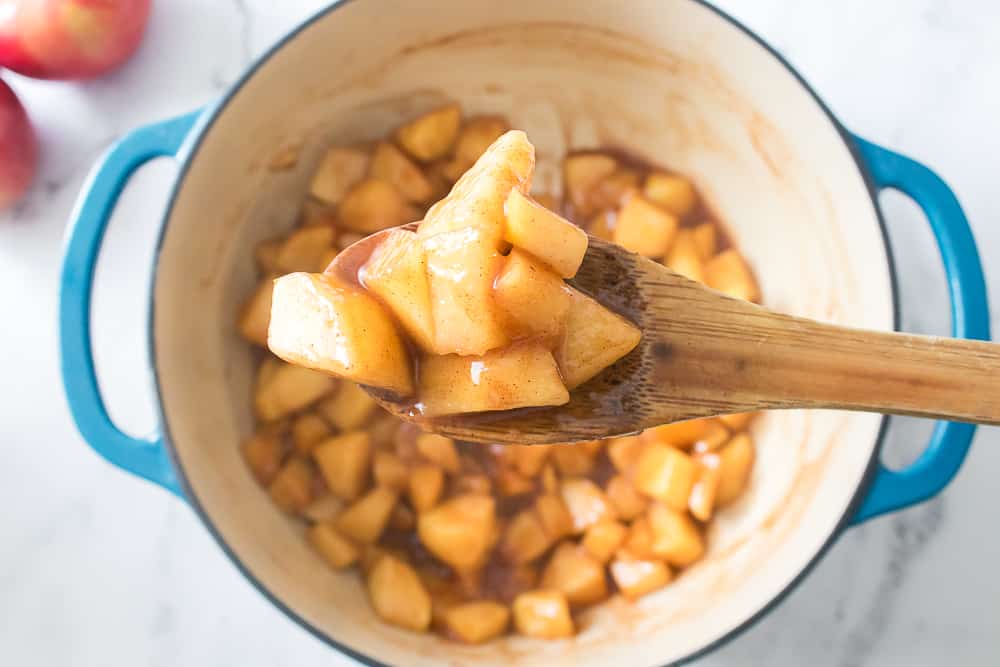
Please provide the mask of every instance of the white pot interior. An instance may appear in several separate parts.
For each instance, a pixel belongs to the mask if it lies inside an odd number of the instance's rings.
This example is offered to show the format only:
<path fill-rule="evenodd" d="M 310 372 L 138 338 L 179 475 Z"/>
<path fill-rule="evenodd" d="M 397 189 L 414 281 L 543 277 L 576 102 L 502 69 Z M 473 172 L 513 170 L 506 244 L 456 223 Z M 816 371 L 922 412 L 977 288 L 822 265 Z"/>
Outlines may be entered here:
<path fill-rule="evenodd" d="M 254 283 L 252 246 L 292 226 L 309 174 L 326 144 L 379 137 L 399 122 L 446 100 L 458 100 L 468 112 L 503 113 L 537 144 L 539 163 L 536 191 L 559 192 L 558 160 L 569 149 L 616 145 L 692 177 L 758 272 L 766 305 L 790 313 L 869 328 L 892 328 L 892 295 L 883 237 L 864 181 L 835 125 L 789 71 L 758 43 L 709 9 L 691 0 L 633 0 L 624 12 L 619 2 L 577 3 L 568 17 L 565 3 L 531 0 L 484 4 L 447 0 L 401 3 L 390 0 L 353 0 L 326 14 L 284 45 L 255 72 L 222 110 L 192 157 L 167 223 L 155 286 L 155 356 L 167 429 L 194 495 L 223 541 L 261 585 L 322 634 L 380 662 L 410 666 L 450 664 L 584 665 L 662 665 L 700 650 L 746 621 L 784 589 L 826 543 L 856 493 L 876 444 L 878 416 L 832 412 L 769 413 L 756 424 L 758 458 L 748 494 L 714 521 L 709 556 L 672 585 L 632 605 L 616 599 L 584 615 L 581 634 L 573 641 L 544 642 L 515 637 L 474 649 L 391 628 L 374 620 L 356 572 L 333 573 L 307 548 L 298 531 L 255 485 L 236 448 L 250 429 L 251 351 L 236 337 L 234 314 Z M 269 172 L 266 162 L 282 146 L 303 143 L 300 163 L 290 172 Z"/>

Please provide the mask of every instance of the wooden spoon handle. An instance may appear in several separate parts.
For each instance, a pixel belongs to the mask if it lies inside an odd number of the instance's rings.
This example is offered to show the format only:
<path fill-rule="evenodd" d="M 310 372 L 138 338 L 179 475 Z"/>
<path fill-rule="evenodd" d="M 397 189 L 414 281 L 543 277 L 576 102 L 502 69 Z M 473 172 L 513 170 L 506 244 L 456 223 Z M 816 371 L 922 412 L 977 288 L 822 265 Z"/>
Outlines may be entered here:
<path fill-rule="evenodd" d="M 668 373 L 699 371 L 706 380 L 706 400 L 727 403 L 733 411 L 772 408 L 826 408 L 867 411 L 949 419 L 988 424 L 1000 424 L 1000 345 L 977 341 L 851 329 L 754 309 L 742 312 L 738 329 L 690 330 L 670 333 L 669 344 L 683 346 L 676 356 L 677 360 L 691 353 L 695 358 L 686 360 Z M 721 378 L 716 386 L 710 379 Z"/>

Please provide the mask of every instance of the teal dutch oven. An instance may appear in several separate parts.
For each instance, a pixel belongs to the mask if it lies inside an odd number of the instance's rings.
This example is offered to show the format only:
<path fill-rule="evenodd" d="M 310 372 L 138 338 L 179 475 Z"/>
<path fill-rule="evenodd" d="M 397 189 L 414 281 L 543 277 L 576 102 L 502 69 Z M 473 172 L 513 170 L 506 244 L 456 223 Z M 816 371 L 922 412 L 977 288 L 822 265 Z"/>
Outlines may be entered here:
<path fill-rule="evenodd" d="M 928 167 L 849 133 L 793 68 L 756 35 L 714 8 L 696 0 L 609 2 L 576 3 L 569 15 L 564 2 L 517 0 L 504 2 L 357 0 L 336 3 L 309 20 L 264 55 L 220 100 L 196 112 L 134 130 L 106 151 L 86 182 L 68 227 L 60 299 L 62 374 L 70 407 L 83 438 L 107 460 L 170 491 L 189 503 L 234 562 L 272 602 L 328 644 L 368 664 L 407 665 L 663 666 L 699 656 L 753 623 L 787 593 L 850 525 L 923 501 L 941 491 L 957 472 L 975 434 L 973 425 L 939 422 L 921 456 L 903 470 L 889 470 L 878 461 L 886 420 L 876 415 L 828 411 L 767 413 L 753 427 L 759 451 L 748 493 L 713 522 L 708 555 L 669 586 L 631 605 L 616 598 L 583 614 L 577 638 L 553 643 L 513 636 L 481 647 L 462 646 L 377 623 L 356 573 L 330 571 L 304 543 L 300 527 L 277 511 L 254 482 L 238 452 L 238 443 L 253 429 L 250 402 L 255 353 L 237 337 L 233 319 L 254 284 L 253 245 L 290 229 L 324 146 L 380 137 L 401 121 L 447 100 L 458 100 L 469 113 L 499 113 L 527 131 L 539 150 L 538 189 L 560 192 L 559 158 L 571 149 L 615 145 L 691 176 L 757 271 L 766 306 L 799 315 L 872 329 L 896 328 L 898 295 L 877 192 L 898 189 L 922 206 L 939 245 L 952 307 L 953 336 L 989 339 L 984 279 L 972 234 L 954 194 Z M 157 240 L 150 297 L 149 360 L 155 379 L 160 429 L 146 440 L 125 435 L 110 420 L 96 382 L 90 336 L 91 290 L 96 260 L 114 203 L 134 170 L 158 156 L 173 158 L 181 165 Z M 293 147 L 300 152 L 296 166 L 272 170 L 272 157 Z"/>

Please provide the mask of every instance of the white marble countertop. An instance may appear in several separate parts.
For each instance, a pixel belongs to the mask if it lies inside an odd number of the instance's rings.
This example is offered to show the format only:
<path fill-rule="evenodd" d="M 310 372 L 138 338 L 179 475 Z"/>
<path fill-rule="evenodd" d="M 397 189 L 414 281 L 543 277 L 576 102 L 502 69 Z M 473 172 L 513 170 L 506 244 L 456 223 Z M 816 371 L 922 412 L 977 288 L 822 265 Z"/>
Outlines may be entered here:
<path fill-rule="evenodd" d="M 0 664 L 97 666 L 174 665 L 349 665 L 351 661 L 333 652 L 277 611 L 239 574 L 183 502 L 106 464 L 84 445 L 71 423 L 60 389 L 55 321 L 58 265 L 64 224 L 88 168 L 108 142 L 135 126 L 193 108 L 215 98 L 257 54 L 318 7 L 323 0 L 172 0 L 157 2 L 148 37 L 133 62 L 103 81 L 74 85 L 42 83 L 3 74 L 26 102 L 41 134 L 44 162 L 37 188 L 17 210 L 0 216 L 0 415 Z M 969 665 L 1000 665 L 1000 544 L 996 512 L 1000 499 L 1000 432 L 984 428 L 955 483 L 933 501 L 848 531 L 800 588 L 763 621 L 698 665 Z M 994 297 L 1000 297 L 1000 189 L 1000 4 L 987 0 L 946 3 L 935 0 L 850 0 L 727 0 L 720 2 L 787 55 L 851 129 L 927 162 L 955 188 L 976 230 Z M 115 418 L 135 432 L 152 426 L 151 394 L 144 368 L 145 279 L 149 266 L 152 227 L 161 213 L 174 167 L 166 161 L 149 166 L 133 180 L 115 216 L 98 280 L 94 331 L 101 374 Z M 929 233 L 915 206 L 897 195 L 883 198 L 902 277 L 904 327 L 918 332 L 947 333 L 948 319 L 943 277 Z M 909 460 L 924 442 L 927 425 L 912 421 L 896 423 L 887 455 L 893 461 Z"/>

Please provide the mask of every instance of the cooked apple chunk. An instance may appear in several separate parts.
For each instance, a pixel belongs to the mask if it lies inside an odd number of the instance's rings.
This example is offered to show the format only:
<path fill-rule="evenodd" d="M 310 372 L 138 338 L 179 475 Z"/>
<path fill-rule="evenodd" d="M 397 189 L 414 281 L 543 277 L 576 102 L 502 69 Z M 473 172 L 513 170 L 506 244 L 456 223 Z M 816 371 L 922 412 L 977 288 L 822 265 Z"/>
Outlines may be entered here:
<path fill-rule="evenodd" d="M 258 345 L 267 347 L 267 334 L 270 316 L 274 281 L 269 278 L 264 278 L 258 285 L 253 294 L 247 301 L 242 308 L 238 323 L 240 334 L 247 340 Z"/>
<path fill-rule="evenodd" d="M 421 170 L 414 164 L 393 144 L 386 142 L 380 142 L 376 147 L 373 153 L 369 173 L 372 177 L 391 183 L 408 201 L 418 203 L 427 201 L 433 193 L 433 187 L 431 183 Z"/>
<path fill-rule="evenodd" d="M 502 325 L 492 299 L 492 285 L 504 259 L 497 250 L 496 242 L 482 229 L 473 226 L 428 237 L 423 244 L 426 254 L 432 324 L 434 335 L 433 352 L 437 354 L 449 354 L 480 355 L 509 343 L 509 337 Z"/>
<path fill-rule="evenodd" d="M 509 243 L 530 253 L 550 266 L 563 278 L 571 278 L 575 276 L 583 260 L 588 244 L 587 235 L 583 230 L 534 201 L 515 188 L 510 193 L 505 203 L 506 224 L 504 237 Z"/>
<path fill-rule="evenodd" d="M 513 604 L 513 616 L 516 629 L 522 635 L 539 638 L 552 639 L 571 637 L 574 633 L 574 624 L 569 612 L 568 601 L 562 593 L 555 591 L 535 590 L 519 594 Z"/>
<path fill-rule="evenodd" d="M 583 606 L 600 601 L 608 596 L 604 570 L 601 564 L 585 548 L 569 543 L 563 543 L 555 550 L 543 572 L 540 584 L 541 588 L 558 591 L 564 594 L 568 602 L 574 606 Z"/>
<path fill-rule="evenodd" d="M 369 234 L 385 229 L 411 222 L 418 217 L 416 212 L 397 189 L 391 184 L 381 179 L 370 177 L 360 182 L 349 190 L 338 207 L 338 222 L 346 229 L 365 234 Z"/>
<path fill-rule="evenodd" d="M 538 342 L 525 342 L 479 356 L 446 355 L 425 357 L 421 363 L 419 395 L 424 415 L 429 417 L 452 414 L 512 409 L 522 407 L 566 404 L 569 397 L 551 352 Z"/>
<path fill-rule="evenodd" d="M 404 561 L 392 555 L 386 554 L 378 558 L 368 574 L 367 585 L 369 597 L 376 612 L 382 619 L 391 624 L 414 631 L 425 631 L 431 623 L 431 598 L 415 570 Z"/>
<path fill-rule="evenodd" d="M 458 571 L 469 571 L 477 569 L 482 565 L 493 543 L 496 524 L 494 499 L 488 495 L 466 494 L 452 499 L 420 514 L 418 521 L 418 534 L 422 543 L 438 558 Z"/>
<path fill-rule="evenodd" d="M 679 222 L 676 216 L 660 208 L 639 195 L 629 197 L 619 212 L 613 238 L 614 242 L 633 252 L 649 257 L 662 257 L 666 254 L 677 231 Z"/>
<path fill-rule="evenodd" d="M 749 301 L 756 301 L 759 297 L 759 290 L 750 268 L 740 254 L 734 250 L 730 249 L 720 253 L 714 257 L 705 265 L 704 270 L 705 283 L 709 286 L 733 297 Z"/>
<path fill-rule="evenodd" d="M 369 158 L 366 152 L 360 149 L 341 147 L 332 147 L 325 154 L 310 183 L 310 195 L 330 205 L 337 205 L 348 190 L 363 178 L 368 167 Z"/>
<path fill-rule="evenodd" d="M 427 257 L 422 245 L 415 232 L 399 229 L 389 232 L 376 248 L 361 270 L 359 276 L 363 285 L 380 299 L 393 312 L 408 335 L 425 351 L 432 351 L 434 347 L 434 332 L 427 272 Z"/>
<path fill-rule="evenodd" d="M 510 611 L 505 605 L 492 601 L 485 600 L 461 604 L 451 607 L 445 614 L 445 624 L 449 631 L 462 641 L 471 644 L 477 644 L 487 641 L 504 633 L 509 623 Z"/>
<path fill-rule="evenodd" d="M 457 137 L 461 121 L 461 110 L 455 103 L 431 111 L 399 127 L 395 134 L 397 140 L 404 150 L 421 162 L 428 162 L 444 156 L 450 151 Z"/>
<path fill-rule="evenodd" d="M 528 254 L 515 248 L 508 256 L 494 282 L 494 296 L 497 306 L 504 317 L 508 329 L 515 337 L 548 336 L 558 334 L 562 329 L 565 317 L 570 305 L 570 294 L 568 286 L 556 275 Z"/>
<path fill-rule="evenodd" d="M 575 290 L 571 290 L 570 306 L 564 324 L 564 334 L 555 354 L 567 388 L 573 389 L 590 379 L 631 351 L 638 343 L 641 337 L 639 329 L 625 319 L 605 308 L 595 300 Z"/>
<path fill-rule="evenodd" d="M 408 354 L 391 318 L 376 300 L 360 289 L 346 284 L 329 275 L 297 273 L 279 278 L 275 284 L 269 333 L 269 347 L 275 354 L 289 362 L 334 374 L 359 383 L 385 388 L 407 396 L 413 392 L 412 370 Z"/>
<path fill-rule="evenodd" d="M 535 161 L 534 148 L 523 131 L 509 131 L 496 140 L 465 174 L 461 176 L 447 196 L 430 208 L 420 226 L 419 233 L 422 238 L 470 227 L 482 230 L 484 239 L 499 248 L 504 226 L 504 204 L 513 188 L 525 193 L 529 192 Z"/>
<path fill-rule="evenodd" d="M 303 367 L 284 363 L 272 358 L 270 364 L 263 365 L 259 371 L 255 391 L 255 409 L 257 417 L 265 422 L 273 422 L 310 405 L 332 391 L 336 385 L 336 380 L 328 375 Z"/>

